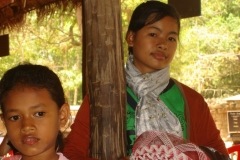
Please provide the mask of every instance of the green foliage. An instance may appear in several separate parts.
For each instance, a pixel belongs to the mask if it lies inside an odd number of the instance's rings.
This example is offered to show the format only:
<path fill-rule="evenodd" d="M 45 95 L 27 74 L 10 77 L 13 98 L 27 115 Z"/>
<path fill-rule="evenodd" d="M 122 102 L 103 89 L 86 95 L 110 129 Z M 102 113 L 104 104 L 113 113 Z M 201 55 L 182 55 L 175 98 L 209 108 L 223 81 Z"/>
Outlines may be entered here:
<path fill-rule="evenodd" d="M 59 76 L 61 80 L 67 97 L 70 104 L 81 103 L 82 95 L 78 93 L 78 100 L 74 101 L 74 90 L 77 88 L 81 88 L 82 79 L 81 62 L 81 36 L 76 20 L 75 9 L 71 12 L 67 12 L 60 14 L 56 12 L 53 17 L 46 18 L 38 23 L 37 22 L 35 11 L 27 15 L 26 23 L 23 27 L 16 31 L 10 33 L 10 56 L 0 58 L 0 72 L 1 76 L 8 69 L 20 63 L 24 62 L 28 62 L 36 64 L 46 65 L 55 71 Z"/>
<path fill-rule="evenodd" d="M 172 76 L 176 78 L 200 92 L 205 98 L 220 97 L 226 97 L 239 94 L 240 90 L 240 62 L 238 58 L 240 51 L 240 27 L 239 29 L 240 21 L 239 15 L 240 11 L 240 0 L 218 0 L 216 4 L 216 0 L 202 0 L 202 16 L 185 19 L 182 20 L 181 40 L 181 45 L 179 50 L 176 55 L 171 67 L 172 72 Z"/>

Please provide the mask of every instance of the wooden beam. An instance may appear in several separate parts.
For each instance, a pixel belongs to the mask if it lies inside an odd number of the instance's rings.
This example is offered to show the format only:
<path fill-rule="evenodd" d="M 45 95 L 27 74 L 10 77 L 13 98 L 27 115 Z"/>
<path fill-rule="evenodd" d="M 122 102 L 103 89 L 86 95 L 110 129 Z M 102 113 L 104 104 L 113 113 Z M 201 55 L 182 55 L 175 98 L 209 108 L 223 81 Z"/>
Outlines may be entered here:
<path fill-rule="evenodd" d="M 85 47 L 84 51 L 86 56 L 87 64 L 87 75 L 91 107 L 91 135 L 90 154 L 92 158 L 107 160 L 116 160 L 126 155 L 126 142 L 125 138 L 126 134 L 126 88 L 123 57 L 122 40 L 121 13 L 120 0 L 106 0 L 102 1 L 96 0 L 87 0 L 83 2 L 83 25 L 84 43 Z"/>

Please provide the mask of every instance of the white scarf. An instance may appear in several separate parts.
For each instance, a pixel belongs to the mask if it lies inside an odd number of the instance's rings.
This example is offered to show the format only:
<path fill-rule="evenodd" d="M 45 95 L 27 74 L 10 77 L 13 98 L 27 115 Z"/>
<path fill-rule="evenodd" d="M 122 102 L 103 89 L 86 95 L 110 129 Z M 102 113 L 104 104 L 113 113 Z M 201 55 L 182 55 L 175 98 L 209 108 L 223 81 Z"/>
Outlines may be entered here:
<path fill-rule="evenodd" d="M 182 130 L 181 125 L 178 119 L 161 100 L 158 95 L 167 87 L 170 77 L 169 70 L 169 66 L 166 67 L 158 71 L 151 73 L 142 74 L 133 64 L 133 55 L 130 55 L 127 61 L 126 72 L 126 78 L 128 87 L 130 87 L 133 92 L 139 100 L 139 104 L 138 102 L 135 113 L 135 120 L 136 134 L 137 138 L 141 133 L 151 130 L 156 130 L 165 131 L 182 137 Z"/>

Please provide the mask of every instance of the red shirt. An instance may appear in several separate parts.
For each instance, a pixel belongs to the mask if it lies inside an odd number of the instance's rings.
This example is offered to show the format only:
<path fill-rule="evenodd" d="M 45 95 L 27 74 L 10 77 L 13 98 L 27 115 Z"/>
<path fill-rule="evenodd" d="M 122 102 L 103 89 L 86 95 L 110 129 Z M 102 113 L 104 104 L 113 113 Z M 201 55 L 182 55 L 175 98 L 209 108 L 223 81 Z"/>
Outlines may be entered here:
<path fill-rule="evenodd" d="M 189 140 L 199 146 L 205 146 L 213 148 L 223 154 L 228 155 L 225 145 L 223 141 L 220 136 L 220 131 L 217 129 L 207 104 L 202 96 L 194 90 L 183 84 L 176 81 L 175 82 L 182 93 L 185 100 L 185 115 L 187 123 L 188 132 L 187 136 Z M 90 108 L 89 99 L 88 95 L 86 95 L 80 108 L 77 114 L 74 122 L 70 129 L 72 129 L 68 136 L 65 140 L 65 147 L 63 152 L 65 156 L 71 160 L 89 160 L 91 159 L 86 157 L 88 157 L 90 141 Z"/>

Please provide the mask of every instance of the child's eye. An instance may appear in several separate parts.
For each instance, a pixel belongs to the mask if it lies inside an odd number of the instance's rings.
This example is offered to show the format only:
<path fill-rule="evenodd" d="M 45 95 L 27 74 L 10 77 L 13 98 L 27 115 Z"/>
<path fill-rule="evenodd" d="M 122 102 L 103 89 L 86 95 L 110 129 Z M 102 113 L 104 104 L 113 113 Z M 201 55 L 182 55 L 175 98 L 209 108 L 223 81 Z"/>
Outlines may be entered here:
<path fill-rule="evenodd" d="M 37 112 L 35 115 L 35 116 L 40 117 L 44 116 L 45 114 L 45 112 Z"/>
<path fill-rule="evenodd" d="M 9 118 L 11 121 L 16 121 L 21 117 L 17 116 L 13 116 Z"/>
<path fill-rule="evenodd" d="M 153 37 L 157 36 L 156 35 L 155 33 L 150 33 L 149 35 Z"/>

